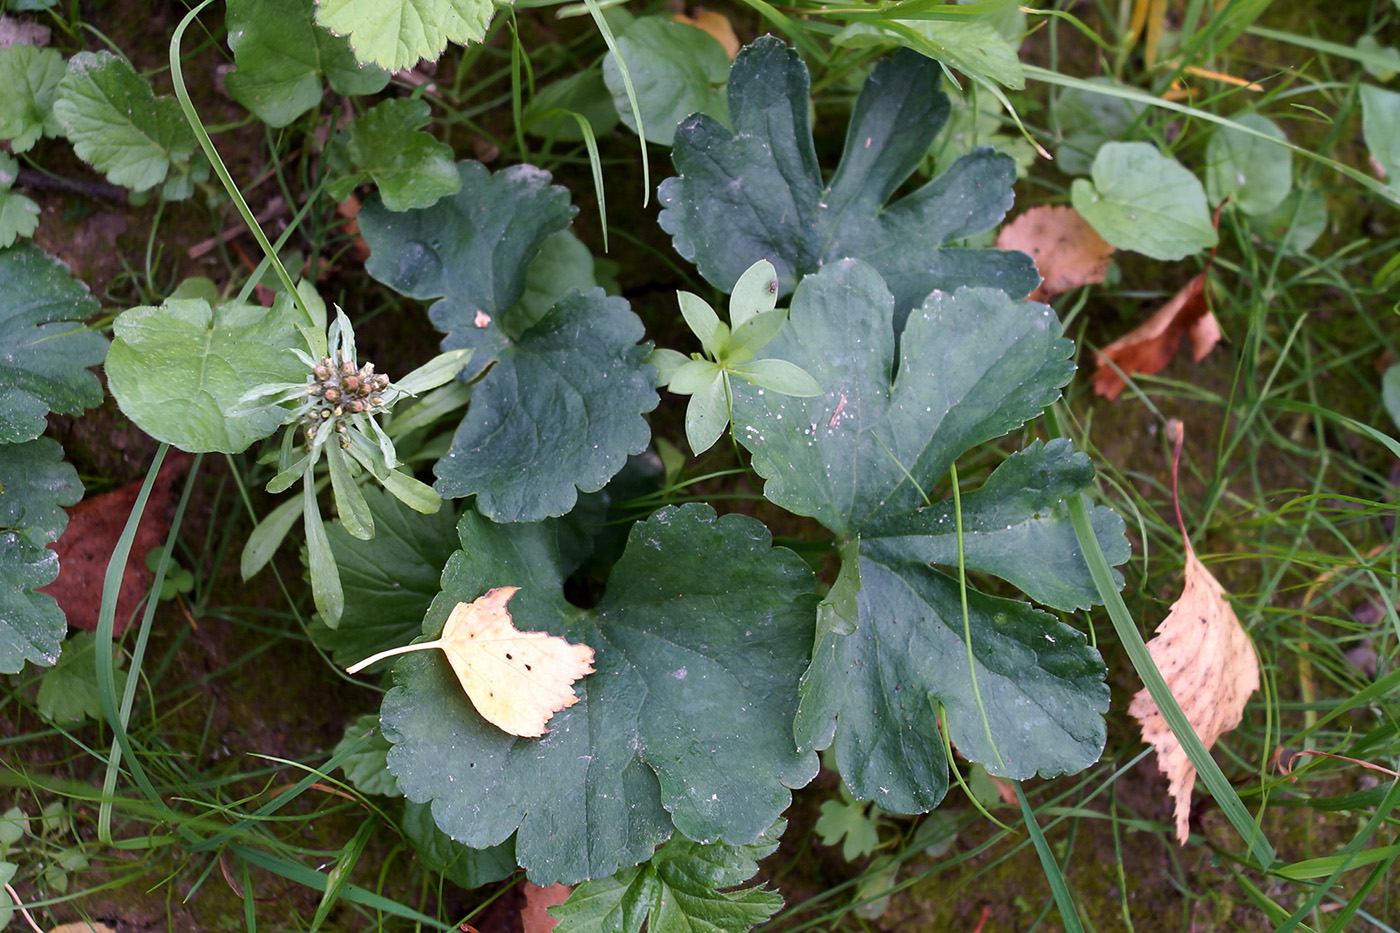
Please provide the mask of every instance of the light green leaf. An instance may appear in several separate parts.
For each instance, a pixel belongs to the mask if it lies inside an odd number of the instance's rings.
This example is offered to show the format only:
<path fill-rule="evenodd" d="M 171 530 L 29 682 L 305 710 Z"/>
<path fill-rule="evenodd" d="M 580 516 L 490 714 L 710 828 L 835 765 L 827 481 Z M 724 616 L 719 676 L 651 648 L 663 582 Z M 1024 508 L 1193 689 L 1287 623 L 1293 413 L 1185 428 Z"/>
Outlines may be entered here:
<path fill-rule="evenodd" d="M 0 139 L 10 139 L 12 153 L 21 153 L 29 150 L 42 135 L 53 137 L 62 135 L 62 128 L 52 109 L 59 84 L 65 73 L 65 64 L 61 54 L 56 50 L 21 44 L 0 48 L 0 88 L 6 89 L 0 96 Z"/>
<path fill-rule="evenodd" d="M 808 397 L 820 395 L 823 389 L 810 375 L 798 367 L 784 360 L 764 359 L 728 367 L 728 373 L 753 385 L 791 396 Z"/>
<path fill-rule="evenodd" d="M 1354 47 L 1366 56 L 1360 60 L 1364 70 L 1378 81 L 1389 82 L 1400 70 L 1400 51 L 1393 46 L 1382 46 L 1373 34 L 1366 34 L 1357 39 Z M 1385 61 L 1394 64 L 1388 65 L 1379 65 L 1376 61 Z"/>
<path fill-rule="evenodd" d="M 730 322 L 736 332 L 753 317 L 773 310 L 776 306 L 779 284 L 776 270 L 768 260 L 759 260 L 749 267 L 735 283 L 729 302 Z"/>
<path fill-rule="evenodd" d="M 1195 176 L 1174 159 L 1161 153 L 1149 142 L 1107 143 L 1100 148 L 1091 169 L 1092 181 L 1077 178 L 1070 189 L 1074 207 L 1105 241 L 1120 249 L 1135 251 L 1159 260 L 1174 261 L 1215 245 L 1217 238 L 1203 188 Z"/>
<path fill-rule="evenodd" d="M 848 862 L 869 855 L 879 843 L 878 822 L 866 813 L 871 804 L 850 799 L 824 801 L 820 807 L 820 815 L 813 828 L 826 846 L 842 845 L 842 857 Z"/>
<path fill-rule="evenodd" d="M 591 127 L 595 137 L 600 137 L 611 131 L 619 121 L 617 110 L 600 68 L 595 66 L 541 87 L 525 106 L 522 117 L 525 131 L 537 137 L 550 138 L 560 142 L 580 142 L 585 138 L 579 124 L 570 114 L 578 114 L 584 117 Z"/>
<path fill-rule="evenodd" d="M 832 39 L 834 45 L 851 48 L 887 47 L 902 45 L 930 58 L 941 61 L 971 77 L 989 80 L 1015 90 L 1025 88 L 1025 75 L 1014 45 L 1000 33 L 995 24 L 985 19 L 947 20 L 920 19 L 906 20 L 892 18 L 879 25 L 852 23 Z"/>
<path fill-rule="evenodd" d="M 1249 218 L 1250 227 L 1266 239 L 1276 244 L 1280 249 L 1295 253 L 1304 253 L 1312 246 L 1326 229 L 1329 221 L 1325 196 L 1315 188 L 1295 189 L 1271 212 Z"/>
<path fill-rule="evenodd" d="M 567 602 L 555 524 L 497 524 L 468 511 L 458 525 L 462 548 L 449 562 L 422 631 L 435 637 L 453 607 L 507 581 L 520 587 L 509 608 L 520 630 L 545 631 L 594 648 L 594 672 L 574 684 L 580 701 L 554 715 L 543 739 L 522 739 L 504 733 L 480 718 L 440 652 L 402 655 L 394 667 L 395 686 L 385 697 L 380 717 L 392 748 L 387 762 L 410 801 L 429 802 L 439 829 L 477 849 L 499 843 L 516 833 L 516 857 L 536 884 L 605 877 L 651 857 L 654 847 L 678 831 L 691 839 L 761 845 L 792 793 L 816 775 L 816 755 L 795 753 L 791 731 L 797 681 L 812 642 L 812 573 L 798 556 L 776 547 L 760 522 L 735 514 L 719 517 L 706 505 L 667 507 L 633 526 L 599 605 L 585 610 Z"/>
<path fill-rule="evenodd" d="M 707 360 L 689 358 L 677 367 L 670 380 L 670 390 L 677 394 L 692 395 L 708 388 L 712 382 L 721 377 L 723 370 L 720 364 Z"/>
<path fill-rule="evenodd" d="M 124 59 L 105 50 L 97 53 L 81 52 L 69 59 L 66 76 L 61 80 L 53 110 L 79 157 L 107 175 L 108 181 L 142 192 L 163 183 L 173 171 L 188 173 L 196 141 L 174 97 L 156 97 L 149 84 Z"/>
<path fill-rule="evenodd" d="M 1387 184 L 1400 189 L 1400 93 L 1385 90 L 1371 85 L 1364 84 L 1360 86 L 1363 120 L 1363 137 L 1372 157 L 1384 168 L 1387 174 Z"/>
<path fill-rule="evenodd" d="M 281 128 L 320 103 L 323 97 L 322 78 L 326 79 L 335 93 L 350 96 L 376 93 L 385 87 L 390 76 L 380 68 L 358 64 L 346 38 L 335 36 L 314 24 L 314 0 L 228 0 L 226 15 L 227 38 L 237 67 L 226 79 L 229 93 L 268 125 Z"/>
<path fill-rule="evenodd" d="M 756 260 L 767 259 L 780 278 L 777 298 L 791 291 L 802 277 L 846 256 L 866 259 L 888 279 L 902 316 L 933 290 L 973 284 L 995 286 L 1022 297 L 1040 282 L 1031 258 L 1021 252 L 962 248 L 962 241 L 995 227 L 1011 205 L 1015 166 L 1011 158 L 980 149 L 954 163 L 947 171 L 908 195 L 895 194 L 914 171 L 947 118 L 949 102 L 939 90 L 939 64 L 904 48 L 877 64 L 854 107 L 840 164 L 829 182 L 823 180 L 810 127 L 809 72 L 796 53 L 769 36 L 742 49 L 731 68 L 727 98 L 733 130 L 710 115 L 697 114 L 684 121 L 677 130 L 671 157 L 680 175 L 664 181 L 657 192 L 664 208 L 658 219 L 680 255 L 694 262 L 711 285 L 728 292 Z"/>
<path fill-rule="evenodd" d="M 65 642 L 61 656 L 56 664 L 42 676 L 37 699 L 38 710 L 45 719 L 65 726 L 90 719 L 98 720 L 102 719 L 102 702 L 96 675 L 95 652 L 95 638 L 91 632 L 79 631 Z M 127 677 L 123 659 L 119 652 L 114 660 L 115 689 L 119 694 L 124 688 Z"/>
<path fill-rule="evenodd" d="M 375 64 L 392 73 L 414 67 L 420 59 L 437 61 L 449 41 L 462 45 L 483 40 L 494 11 L 492 0 L 320 0 L 316 12 L 316 22 L 338 35 L 347 36 L 358 62 Z"/>
<path fill-rule="evenodd" d="M 678 303 L 683 318 L 692 332 L 700 341 L 703 347 L 712 355 L 717 355 L 725 348 L 715 339 L 722 325 L 715 311 L 705 300 L 688 291 L 679 291 L 677 295 Z"/>
<path fill-rule="evenodd" d="M 556 302 L 571 290 L 587 291 L 600 285 L 594 274 L 595 261 L 588 248 L 571 230 L 566 229 L 549 236 L 540 246 L 539 252 L 529 264 L 522 293 L 513 313 L 519 316 L 521 326 L 527 328 L 541 321 Z"/>
<path fill-rule="evenodd" d="M 469 360 L 472 350 L 457 350 L 439 354 L 427 363 L 393 382 L 395 387 L 405 394 L 416 395 L 426 392 L 452 381 Z"/>
<path fill-rule="evenodd" d="M 343 736 L 332 751 L 333 758 L 356 744 L 362 743 L 357 750 L 341 761 L 341 769 L 351 784 L 361 793 L 389 796 L 401 796 L 397 781 L 387 768 L 386 757 L 391 745 L 383 736 L 379 726 L 379 716 L 374 713 L 366 713 L 347 725 Z"/>
<path fill-rule="evenodd" d="M 751 316 L 735 327 L 725 358 L 729 361 L 745 362 L 766 345 L 781 328 L 786 320 L 786 311 L 781 309 L 772 309 Z"/>
<path fill-rule="evenodd" d="M 333 442 L 327 445 L 325 451 L 336 509 L 342 525 L 352 536 L 365 541 L 374 538 L 373 519 L 363 493 L 350 472 L 349 455 Z"/>
<path fill-rule="evenodd" d="M 1073 176 L 1088 175 L 1095 157 L 1103 144 L 1132 138 L 1132 131 L 1147 107 L 1138 101 L 1125 99 L 1113 92 L 1119 86 L 1107 77 L 1094 77 L 1089 82 L 1104 87 L 1102 94 L 1076 87 L 1064 90 L 1055 97 L 1051 110 L 1062 141 L 1055 151 L 1055 165 L 1063 173 Z"/>
<path fill-rule="evenodd" d="M 13 879 L 18 869 L 18 865 L 0 860 L 0 929 L 6 928 L 14 917 L 14 901 L 6 887 Z"/>
<path fill-rule="evenodd" d="M 340 200 L 346 197 L 357 183 L 372 179 L 378 188 L 385 208 L 396 212 L 428 207 L 443 197 L 455 194 L 461 187 L 450 146 L 419 130 L 430 122 L 430 107 L 422 100 L 399 98 L 381 102 L 354 121 L 349 131 L 348 158 L 359 171 L 338 179 L 327 188 L 332 199 Z"/>
<path fill-rule="evenodd" d="M 957 578 L 932 565 L 957 564 L 956 530 L 948 499 L 939 490 L 957 456 L 1036 417 L 1071 377 L 1073 349 L 1050 308 L 984 288 L 934 293 L 912 313 L 896 345 L 894 299 L 870 266 L 846 259 L 806 278 L 793 296 L 788 325 L 764 351 L 810 372 L 824 390 L 820 397 L 796 398 L 733 383 L 735 437 L 752 452 L 752 467 L 766 480 L 764 497 L 790 511 L 815 518 L 833 532 L 844 562 L 858 561 L 825 611 L 794 728 L 801 748 L 834 747 L 837 766 L 854 795 L 894 812 L 921 812 L 938 805 L 949 781 L 938 711 L 946 712 L 948 736 L 965 756 L 1013 779 L 1078 770 L 1097 760 L 1105 737 L 1103 663 L 1080 633 L 1026 604 L 966 590 L 967 619 Z M 1001 576 L 1044 603 L 1063 607 L 1088 605 L 1097 594 L 1067 515 L 1065 497 L 1081 494 L 1094 475 L 1086 458 L 1062 442 L 1032 446 L 1010 459 L 975 492 L 963 492 L 963 539 L 967 568 Z M 1120 519 L 1105 508 L 1092 518 L 1112 562 L 1128 557 Z M 849 607 L 856 578 L 856 627 L 850 632 Z"/>
<path fill-rule="evenodd" d="M 106 366 L 108 384 L 123 412 L 148 434 L 187 451 L 236 453 L 276 431 L 287 411 L 276 405 L 234 412 L 242 395 L 255 386 L 272 383 L 298 383 L 308 378 L 306 367 L 287 349 L 301 344 L 295 325 L 302 317 L 284 296 L 270 308 L 234 301 L 212 307 L 204 299 L 173 299 L 160 306 L 135 307 L 120 314 L 113 323 L 114 340 Z"/>
<path fill-rule="evenodd" d="M 1228 197 L 1233 205 L 1246 215 L 1264 215 L 1274 210 L 1288 195 L 1292 186 L 1292 154 L 1284 147 L 1228 127 L 1219 127 L 1211 133 L 1206 152 L 1206 186 L 1210 204 L 1215 207 Z M 1286 135 L 1276 124 L 1259 114 L 1247 113 L 1235 116 L 1235 122 L 1286 143 Z"/>
<path fill-rule="evenodd" d="M 681 367 L 690 362 L 690 358 L 677 351 L 657 347 L 647 359 L 647 363 L 655 368 L 657 372 L 657 386 L 667 386 L 673 379 L 675 374 Z"/>
<path fill-rule="evenodd" d="M 1385 409 L 1396 425 L 1400 428 L 1400 365 L 1391 365 L 1385 372 L 1382 382 L 1382 398 Z"/>
<path fill-rule="evenodd" d="M 708 450 L 722 436 L 730 421 L 729 403 L 726 378 L 722 372 L 717 371 L 711 380 L 693 392 L 686 411 L 685 428 L 688 442 L 696 457 Z"/>
<path fill-rule="evenodd" d="M 12 187 L 18 176 L 18 162 L 6 153 L 0 151 L 0 249 L 8 248 L 20 237 L 31 237 L 38 227 L 40 208 L 34 201 L 13 191 Z"/>
<path fill-rule="evenodd" d="M 677 125 L 692 113 L 706 112 L 727 123 L 725 93 L 730 61 L 721 44 L 702 29 L 676 21 L 667 16 L 649 16 L 636 19 L 616 37 L 618 49 L 627 65 L 641 110 L 648 141 L 671 146 Z M 603 63 L 603 76 L 621 121 L 635 133 L 636 124 L 614 53 L 609 52 Z"/>
<path fill-rule="evenodd" d="M 783 905 L 780 894 L 763 887 L 724 891 L 749 879 L 757 870 L 757 861 L 774 852 L 785 825 L 781 820 L 753 845 L 703 845 L 676 836 L 645 864 L 619 872 L 611 878 L 579 884 L 565 903 L 549 909 L 550 914 L 560 920 L 553 933 L 637 933 L 644 924 L 650 933 L 745 933 L 775 914 Z"/>
<path fill-rule="evenodd" d="M 107 341 L 102 335 L 85 327 L 82 320 L 97 313 L 100 307 L 83 283 L 71 277 L 65 265 L 29 244 L 20 244 L 0 252 L 0 356 L 0 443 L 13 443 L 37 437 L 44 431 L 49 410 L 72 415 L 99 404 L 104 396 L 100 382 L 87 368 L 102 363 L 107 351 Z"/>

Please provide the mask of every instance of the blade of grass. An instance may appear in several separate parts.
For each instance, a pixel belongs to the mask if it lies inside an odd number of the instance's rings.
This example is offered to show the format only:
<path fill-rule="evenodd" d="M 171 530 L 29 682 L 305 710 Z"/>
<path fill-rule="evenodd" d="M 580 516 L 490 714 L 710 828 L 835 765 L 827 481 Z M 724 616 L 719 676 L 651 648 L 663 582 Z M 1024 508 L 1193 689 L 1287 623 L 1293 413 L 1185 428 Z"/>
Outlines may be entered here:
<path fill-rule="evenodd" d="M 1019 781 L 1013 781 L 1012 785 L 1021 808 L 1027 831 L 1035 849 L 1067 933 L 1083 933 L 1077 910 L 1060 866 L 1039 826 Z"/>

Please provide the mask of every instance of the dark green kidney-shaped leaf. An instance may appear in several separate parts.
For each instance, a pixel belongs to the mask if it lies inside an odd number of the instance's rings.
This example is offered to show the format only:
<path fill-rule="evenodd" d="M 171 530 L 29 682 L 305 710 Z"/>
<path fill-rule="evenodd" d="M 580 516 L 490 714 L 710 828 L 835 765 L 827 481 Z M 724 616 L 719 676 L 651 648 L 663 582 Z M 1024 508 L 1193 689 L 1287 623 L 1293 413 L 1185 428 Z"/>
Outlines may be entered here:
<path fill-rule="evenodd" d="M 52 110 L 59 83 L 67 71 L 64 61 L 59 51 L 23 44 L 0 48 L 0 87 L 6 90 L 0 96 L 0 139 L 9 139 L 13 153 L 26 152 L 43 135 L 52 137 L 61 135 L 62 128 Z"/>
<path fill-rule="evenodd" d="M 346 726 L 344 735 L 332 751 L 333 757 L 354 745 L 360 745 L 358 749 L 342 760 L 340 767 L 351 784 L 363 794 L 376 794 L 390 796 L 401 796 L 396 779 L 387 769 L 386 758 L 391 745 L 382 735 L 377 714 L 369 713 L 360 716 Z"/>
<path fill-rule="evenodd" d="M 798 286 L 787 325 L 764 351 L 808 370 L 826 394 L 799 399 L 735 386 L 736 437 L 753 452 L 753 468 L 766 479 L 765 497 L 791 511 L 815 517 L 835 533 L 843 557 L 842 576 L 860 579 L 852 635 L 849 586 L 824 615 L 795 728 L 801 748 L 822 748 L 834 742 L 840 770 L 855 795 L 895 812 L 918 812 L 935 806 L 946 790 L 947 774 L 938 724 L 938 705 L 945 707 L 952 738 L 963 753 L 995 774 L 1018 778 L 1083 769 L 1102 748 L 1107 696 L 1101 659 L 1074 630 L 1021 603 L 968 591 L 971 669 L 958 582 L 930 565 L 957 563 L 956 523 L 950 503 L 931 495 L 960 453 L 1022 425 L 1055 399 L 1073 371 L 1072 349 L 1051 309 L 985 288 L 934 293 L 909 317 L 895 356 L 894 300 L 872 268 L 852 260 L 830 264 Z M 967 568 L 1001 576 L 1041 602 L 1064 609 L 1092 604 L 1096 593 L 1067 516 L 1065 497 L 1081 494 L 1093 475 L 1086 458 L 1059 442 L 1033 445 L 1012 457 L 963 500 L 963 554 Z M 1121 519 L 1101 507 L 1091 517 L 1111 562 L 1127 559 Z"/>
<path fill-rule="evenodd" d="M 565 228 L 575 211 L 564 189 L 549 185 L 550 175 L 530 166 L 518 166 L 493 174 L 477 163 L 459 163 L 463 190 L 427 209 L 391 215 L 373 198 L 359 215 L 362 231 L 373 252 L 367 268 L 376 278 L 415 298 L 440 298 L 428 312 L 435 326 L 447 334 L 443 349 L 475 348 L 471 361 L 459 378 L 471 380 L 486 374 L 473 388 L 472 403 L 447 455 L 436 466 L 438 493 L 448 497 L 478 495 L 477 507 L 497 521 L 531 521 L 568 512 L 580 491 L 594 492 L 646 446 L 651 433 L 642 415 L 658 404 L 652 373 L 645 363 L 650 347 L 638 344 L 644 328 L 623 299 L 606 297 L 600 288 L 566 294 L 542 313 L 539 301 L 524 302 L 528 271 L 549 238 Z"/>
<path fill-rule="evenodd" d="M 698 931 L 709 933 L 746 933 L 783 907 L 779 893 L 762 887 L 723 892 L 754 876 L 758 861 L 775 851 L 786 823 L 781 820 L 753 845 L 702 845 L 681 837 L 673 838 L 645 864 L 619 872 L 611 878 L 583 883 L 575 888 L 566 902 L 549 910 L 559 921 L 554 933 L 638 933 L 644 923 L 655 933 Z"/>
<path fill-rule="evenodd" d="M 1266 214 L 1251 216 L 1249 220 L 1251 228 L 1264 238 L 1277 244 L 1280 249 L 1295 253 L 1302 253 L 1308 251 L 1326 229 L 1328 221 L 1327 204 L 1324 195 L 1314 187 L 1294 188 L 1276 208 Z"/>
<path fill-rule="evenodd" d="M 280 300 L 271 308 L 233 301 L 212 307 L 205 299 L 168 299 L 161 307 L 140 306 L 121 313 L 113 323 L 114 340 L 106 365 L 109 387 L 124 413 L 148 434 L 189 452 L 237 452 L 274 432 L 287 412 L 277 405 L 236 412 L 241 395 L 262 384 L 299 382 L 307 378 L 306 368 L 287 348 L 304 344 L 296 328 L 300 315 L 289 300 Z"/>
<path fill-rule="evenodd" d="M 1292 153 L 1282 146 L 1230 127 L 1218 127 L 1211 133 L 1206 152 L 1206 187 L 1210 203 L 1216 206 L 1228 197 L 1239 210 L 1248 215 L 1263 215 L 1273 211 L 1287 196 L 1292 186 Z M 1287 136 L 1275 123 L 1259 114 L 1245 113 L 1234 118 L 1235 122 L 1285 143 Z"/>
<path fill-rule="evenodd" d="M 37 437 L 44 430 L 48 411 L 76 414 L 101 402 L 103 393 L 97 378 L 85 368 L 102 363 L 107 351 L 107 340 L 98 333 L 86 330 L 81 320 L 100 310 L 85 285 L 71 277 L 64 264 L 27 244 L 0 251 L 0 337 L 0 443 L 13 443 Z"/>
<path fill-rule="evenodd" d="M 317 643 L 330 652 L 337 665 L 349 666 L 380 651 L 407 643 L 421 631 L 423 619 L 438 590 L 442 569 L 459 546 L 455 525 L 455 512 L 445 507 L 430 515 L 411 510 L 393 496 L 371 485 L 362 488 L 373 518 L 375 537 L 368 541 L 355 538 L 336 523 L 326 529 L 339 571 L 346 605 L 336 629 L 312 626 Z"/>
<path fill-rule="evenodd" d="M 282 127 L 321 102 L 323 77 L 338 95 L 360 95 L 377 93 L 388 83 L 389 74 L 378 67 L 359 65 L 347 39 L 332 34 L 314 24 L 315 3 L 311 0 L 228 0 L 226 15 L 228 39 L 237 68 L 227 76 L 228 92 L 269 126 Z"/>
<path fill-rule="evenodd" d="M 960 248 L 954 244 L 998 224 L 1010 206 L 1016 165 L 1010 157 L 981 148 L 957 160 L 947 171 L 909 195 L 891 202 L 894 192 L 914 171 L 948 116 L 949 104 L 938 88 L 938 63 L 905 49 L 877 65 L 856 104 L 848 129 L 841 163 L 829 183 L 823 184 L 809 124 L 808 71 L 795 52 L 769 37 L 742 49 L 730 72 L 728 96 L 733 132 L 712 116 L 697 113 L 677 129 L 672 157 L 680 176 L 663 181 L 658 194 L 665 208 L 658 219 L 681 255 L 694 262 L 708 281 L 726 292 L 752 263 L 765 258 L 777 267 L 782 295 L 792 290 L 800 278 L 839 258 L 864 258 L 886 278 L 902 315 L 934 289 L 970 285 L 996 286 L 1018 297 L 1027 294 L 1039 281 L 1033 262 L 1023 253 Z"/>
<path fill-rule="evenodd" d="M 0 531 L 0 673 L 19 673 L 26 661 L 45 666 L 52 666 L 59 658 L 62 639 L 67 627 L 65 616 L 53 597 L 34 591 L 56 580 L 59 570 L 57 554 L 49 548 L 32 544 L 12 530 Z"/>
<path fill-rule="evenodd" d="M 0 532 L 17 535 L 28 544 L 41 547 L 59 539 L 67 527 L 68 517 L 65 507 L 73 506 L 83 498 L 83 487 L 74 468 L 62 460 L 63 452 L 59 444 L 48 438 L 38 438 L 28 442 L 0 445 Z"/>
<path fill-rule="evenodd" d="M 386 695 L 380 718 L 391 742 L 389 765 L 409 800 L 432 801 L 433 817 L 443 831 L 472 848 L 496 845 L 516 832 L 516 857 L 538 884 L 601 878 L 647 859 L 676 829 L 696 841 L 753 844 L 789 804 L 790 792 L 816 775 L 816 756 L 795 750 L 791 729 L 798 683 L 811 645 L 814 604 L 811 571 L 794 553 L 774 548 L 764 526 L 739 514 L 717 517 L 707 505 L 667 508 L 634 526 L 601 603 L 593 610 L 571 606 L 564 598 L 554 524 L 496 525 L 472 512 L 459 523 L 463 549 L 450 560 L 424 630 L 436 634 L 453 606 L 497 586 L 519 586 L 510 607 L 517 629 L 548 632 L 593 647 L 595 672 L 574 684 L 580 702 L 555 714 L 543 739 L 517 739 L 482 721 L 438 652 L 405 655 L 395 666 L 396 687 Z"/>
<path fill-rule="evenodd" d="M 316 11 L 317 23 L 339 35 L 347 36 L 359 62 L 375 64 L 391 72 L 412 68 L 420 58 L 435 62 L 450 41 L 459 44 L 482 40 L 495 8 L 491 0 L 344 0 L 318 0 Z"/>
<path fill-rule="evenodd" d="M 53 110 L 79 157 L 107 175 L 108 181 L 142 192 L 164 182 L 174 167 L 183 166 L 187 172 L 197 142 L 174 97 L 156 97 L 149 84 L 122 58 L 105 50 L 97 53 L 79 52 L 68 61 L 66 76 L 61 80 Z"/>
<path fill-rule="evenodd" d="M 1175 159 L 1160 152 L 1147 142 L 1106 143 L 1100 148 L 1092 166 L 1092 179 L 1075 179 L 1070 190 L 1074 207 L 1104 240 L 1118 248 L 1138 252 L 1156 259 L 1172 262 L 1217 244 L 1217 235 L 1200 181 Z"/>
<path fill-rule="evenodd" d="M 637 19 L 617 37 L 618 51 L 627 65 L 643 116 L 643 124 L 649 141 L 670 146 L 678 124 L 692 113 L 707 112 L 727 124 L 728 116 L 725 89 L 731 63 L 722 45 L 702 29 L 664 16 L 650 16 Z M 635 132 L 637 128 L 615 54 L 610 52 L 604 61 L 603 76 L 622 122 Z"/>
<path fill-rule="evenodd" d="M 413 844 L 429 871 L 441 873 L 456 885 L 469 890 L 507 877 L 515 871 L 516 865 L 513 845 L 510 840 L 485 849 L 470 848 L 455 841 L 441 831 L 434 822 L 429 806 L 405 800 L 401 825 L 405 835 Z"/>
<path fill-rule="evenodd" d="M 349 132 L 347 156 L 358 171 L 338 179 L 327 189 L 332 198 L 340 201 L 360 182 L 372 179 L 378 188 L 384 207 L 395 212 L 428 207 L 443 197 L 456 194 L 462 183 L 452 158 L 452 147 L 419 130 L 430 122 L 430 108 L 425 101 L 410 99 L 391 99 L 378 104 L 354 121 Z"/>

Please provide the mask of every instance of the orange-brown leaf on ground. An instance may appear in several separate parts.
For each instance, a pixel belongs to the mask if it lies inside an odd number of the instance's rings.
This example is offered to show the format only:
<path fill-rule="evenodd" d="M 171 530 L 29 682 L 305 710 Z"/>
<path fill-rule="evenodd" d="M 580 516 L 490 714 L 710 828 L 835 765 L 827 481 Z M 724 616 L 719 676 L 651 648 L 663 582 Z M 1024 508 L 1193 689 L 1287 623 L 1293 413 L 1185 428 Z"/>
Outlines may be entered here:
<path fill-rule="evenodd" d="M 1102 239 L 1077 211 L 1067 206 L 1041 206 L 1028 209 L 1001 230 L 996 245 L 1000 248 L 1025 252 L 1033 258 L 1043 281 L 1028 297 L 1032 300 L 1043 301 L 1074 288 L 1103 281 L 1114 247 Z"/>
<path fill-rule="evenodd" d="M 55 598 L 71 626 L 91 631 L 96 629 L 107 565 L 138 496 L 142 483 L 138 481 L 99 495 L 87 498 L 69 511 L 69 522 L 63 536 L 51 546 L 58 554 L 60 571 L 57 580 L 40 590 Z M 136 534 L 124 572 L 117 604 L 114 633 L 121 635 L 153 579 L 145 561 L 151 549 L 164 545 L 174 508 L 173 484 L 188 468 L 191 456 L 179 451 L 172 451 L 161 467 Z"/>
<path fill-rule="evenodd" d="M 1184 590 L 1147 645 L 1152 659 L 1205 748 L 1210 749 L 1219 737 L 1239 725 L 1247 699 L 1259 686 L 1258 662 L 1250 638 L 1241 625 L 1221 585 L 1194 554 L 1189 541 L 1185 542 Z M 1197 771 L 1145 687 L 1134 696 L 1127 711 L 1139 721 L 1144 741 L 1155 746 L 1160 771 L 1169 779 L 1169 792 L 1175 800 L 1175 820 L 1179 843 L 1187 842 L 1190 800 Z M 1180 422 L 1168 425 L 1177 435 L 1172 470 L 1172 493 L 1175 502 L 1177 466 L 1182 442 Z M 1185 538 L 1178 505 L 1177 518 Z"/>
<path fill-rule="evenodd" d="M 523 933 L 551 933 L 559 921 L 549 914 L 547 908 L 561 904 L 567 899 L 571 892 L 572 887 L 556 883 L 543 888 L 527 880 L 522 887 L 525 905 L 521 913 Z"/>
<path fill-rule="evenodd" d="M 728 56 L 732 60 L 736 57 L 740 47 L 739 40 L 728 18 L 717 12 L 697 7 L 693 17 L 682 13 L 674 16 L 676 21 L 697 27 L 707 32 L 723 46 Z"/>
<path fill-rule="evenodd" d="M 1097 369 L 1093 376 L 1094 392 L 1112 400 L 1120 394 L 1126 383 L 1109 362 L 1128 375 L 1136 373 L 1153 374 L 1163 369 L 1177 351 L 1184 336 L 1190 338 L 1193 361 L 1199 362 L 1222 338 L 1220 327 L 1206 300 L 1206 272 L 1196 276 L 1145 322 L 1098 351 Z"/>
<path fill-rule="evenodd" d="M 383 651 L 348 668 L 351 675 L 383 658 L 412 651 L 436 648 L 443 650 L 464 690 L 482 717 L 507 733 L 524 737 L 541 737 L 552 714 L 578 703 L 571 683 L 592 671 L 593 649 L 584 644 L 571 644 L 563 638 L 543 632 L 523 632 L 516 629 L 506 604 L 519 588 L 510 586 L 494 588 L 471 603 L 460 602 L 454 607 L 438 639 Z"/>

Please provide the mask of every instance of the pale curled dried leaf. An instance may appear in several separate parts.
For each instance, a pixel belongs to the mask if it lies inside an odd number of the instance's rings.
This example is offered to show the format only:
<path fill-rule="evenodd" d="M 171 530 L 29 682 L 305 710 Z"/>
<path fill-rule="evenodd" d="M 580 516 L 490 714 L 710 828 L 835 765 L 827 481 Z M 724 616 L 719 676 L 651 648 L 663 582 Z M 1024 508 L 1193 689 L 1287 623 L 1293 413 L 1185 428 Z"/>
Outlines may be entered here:
<path fill-rule="evenodd" d="M 459 602 L 453 609 L 438 639 L 381 652 L 347 669 L 352 674 L 385 657 L 434 647 L 443 650 L 465 692 L 482 717 L 507 733 L 524 737 L 541 737 L 552 714 L 579 702 L 571 684 L 592 671 L 593 649 L 544 632 L 522 632 L 516 629 L 505 606 L 518 587 L 496 587 L 471 603 Z"/>
<path fill-rule="evenodd" d="M 1042 279 L 1041 284 L 1028 296 L 1030 300 L 1043 301 L 1080 286 L 1102 282 L 1115 247 L 1107 243 L 1071 206 L 1040 206 L 1028 209 L 1001 230 L 996 243 L 998 248 L 1025 252 L 1034 259 Z"/>
<path fill-rule="evenodd" d="M 732 61 L 737 55 L 740 48 L 740 43 L 731 23 L 723 14 L 697 7 L 694 16 L 679 13 L 672 16 L 675 21 L 697 27 L 708 33 L 723 46 L 728 57 Z"/>
<path fill-rule="evenodd" d="M 1163 369 L 1175 354 L 1183 337 L 1190 337 L 1193 361 L 1199 362 L 1219 341 L 1222 335 L 1218 321 L 1208 307 L 1205 290 L 1206 276 L 1204 272 L 1197 275 L 1145 322 L 1099 351 L 1097 369 L 1093 378 L 1095 393 L 1110 399 L 1117 398 L 1126 384 L 1109 361 L 1125 374 L 1143 373 L 1152 374 Z"/>
<path fill-rule="evenodd" d="M 1247 698 L 1259 687 L 1258 663 L 1252 644 L 1218 582 L 1187 545 L 1184 590 L 1148 645 L 1152 658 L 1204 746 L 1210 749 L 1217 739 L 1240 723 Z M 1169 793 L 1176 800 L 1175 815 L 1178 842 L 1187 841 L 1190 801 L 1196 770 L 1145 687 L 1131 701 L 1128 712 L 1139 721 L 1144 741 L 1155 746 L 1160 770 L 1169 778 Z"/>

